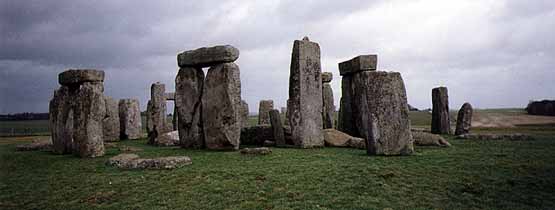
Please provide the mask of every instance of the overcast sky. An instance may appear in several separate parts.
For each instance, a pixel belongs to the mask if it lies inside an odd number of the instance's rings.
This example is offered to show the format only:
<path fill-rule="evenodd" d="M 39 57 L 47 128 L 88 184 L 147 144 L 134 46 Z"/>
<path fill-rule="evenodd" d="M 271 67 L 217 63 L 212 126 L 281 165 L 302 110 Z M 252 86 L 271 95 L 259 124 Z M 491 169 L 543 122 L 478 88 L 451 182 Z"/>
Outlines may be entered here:
<path fill-rule="evenodd" d="M 0 113 L 29 112 L 47 112 L 49 100 L 58 86 L 57 74 L 69 68 L 94 68 L 106 71 L 105 94 L 117 98 L 139 98 L 143 111 L 149 96 L 150 84 L 159 81 L 165 83 L 167 91 L 173 91 L 177 72 L 176 55 L 182 51 L 206 46 L 232 44 L 242 52 L 237 62 L 241 69 L 242 98 L 249 102 L 250 112 L 256 112 L 260 99 L 273 99 L 276 107 L 284 106 L 288 93 L 289 70 L 293 41 L 306 35 L 321 46 L 322 69 L 334 73 L 333 87 L 336 107 L 341 93 L 337 63 L 361 54 L 378 54 L 378 69 L 401 72 L 407 89 L 409 103 L 419 108 L 431 108 L 431 88 L 438 86 L 448 86 L 451 109 L 458 109 L 466 100 L 478 108 L 511 107 L 523 107 L 532 99 L 555 98 L 555 1 L 479 0 L 349 1 L 174 1 L 41 1 L 1 0 L 0 8 Z"/>

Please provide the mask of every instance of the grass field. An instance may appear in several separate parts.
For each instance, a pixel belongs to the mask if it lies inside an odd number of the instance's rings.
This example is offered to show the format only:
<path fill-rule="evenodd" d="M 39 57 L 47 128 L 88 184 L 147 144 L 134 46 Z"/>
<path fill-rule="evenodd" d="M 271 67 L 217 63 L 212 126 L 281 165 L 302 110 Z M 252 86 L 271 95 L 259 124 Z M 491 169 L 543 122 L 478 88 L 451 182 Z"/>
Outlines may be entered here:
<path fill-rule="evenodd" d="M 145 139 L 117 143 L 145 149 L 137 154 L 144 157 L 154 157 L 174 155 L 186 155 L 192 157 L 193 165 L 174 170 L 121 170 L 104 165 L 107 159 L 120 153 L 116 148 L 108 148 L 106 156 L 93 159 L 80 159 L 70 155 L 53 155 L 47 152 L 15 152 L 15 145 L 28 142 L 37 137 L 22 137 L 0 138 L 0 209 L 555 209 L 555 125 L 542 125 L 529 125 L 511 128 L 475 128 L 472 132 L 483 133 L 518 132 L 532 134 L 538 139 L 534 141 L 484 141 L 458 140 L 446 136 L 453 146 L 449 148 L 417 147 L 415 155 L 400 157 L 367 156 L 363 150 L 345 148 L 301 149 L 289 149 L 273 148 L 273 154 L 266 156 L 244 156 L 236 152 L 217 152 L 148 146 Z M 410 113 L 413 125 L 425 126 L 430 114 Z"/>

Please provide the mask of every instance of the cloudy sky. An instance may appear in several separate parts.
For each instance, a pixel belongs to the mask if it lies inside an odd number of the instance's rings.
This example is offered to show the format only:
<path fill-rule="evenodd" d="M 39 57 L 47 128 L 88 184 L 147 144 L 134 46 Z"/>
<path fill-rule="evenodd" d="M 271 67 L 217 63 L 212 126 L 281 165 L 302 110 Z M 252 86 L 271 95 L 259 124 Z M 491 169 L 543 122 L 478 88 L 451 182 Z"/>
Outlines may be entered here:
<path fill-rule="evenodd" d="M 446 1 L 442 0 L 336 1 L 313 0 L 309 1 L 123 1 L 41 1 L 1 0 L 0 7 L 0 113 L 29 112 L 47 112 L 49 100 L 57 86 L 57 74 L 68 68 L 94 68 L 106 71 L 105 94 L 117 98 L 140 98 L 143 110 L 149 95 L 150 84 L 157 81 L 165 83 L 168 90 L 173 90 L 177 70 L 176 55 L 181 51 L 207 46 L 230 44 L 240 49 L 241 54 L 237 62 L 241 69 L 242 96 L 249 104 L 251 112 L 258 110 L 258 100 L 273 99 L 276 107 L 284 106 L 288 93 L 289 68 L 293 41 L 306 35 L 320 44 L 322 55 L 322 70 L 334 72 L 333 87 L 337 106 L 340 95 L 340 80 L 337 63 L 361 54 L 378 54 L 378 69 L 401 72 L 407 89 L 409 103 L 419 108 L 431 107 L 431 88 L 438 86 L 449 87 L 450 107 L 457 110 L 466 100 L 479 108 L 510 107 L 523 107 L 532 99 L 555 98 L 555 1 L 487 0 Z"/>

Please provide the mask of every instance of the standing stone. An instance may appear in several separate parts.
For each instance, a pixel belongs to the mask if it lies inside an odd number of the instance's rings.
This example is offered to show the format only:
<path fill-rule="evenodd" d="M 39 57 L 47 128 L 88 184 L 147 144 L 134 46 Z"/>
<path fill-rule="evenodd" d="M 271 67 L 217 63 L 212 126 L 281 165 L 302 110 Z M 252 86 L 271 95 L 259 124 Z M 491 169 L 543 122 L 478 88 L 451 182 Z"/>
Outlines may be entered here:
<path fill-rule="evenodd" d="M 309 41 L 307 37 L 302 40 L 294 40 L 290 70 L 289 93 L 289 99 L 288 110 L 293 142 L 297 146 L 303 148 L 320 147 L 324 146 L 324 141 L 322 131 L 322 115 L 321 111 L 322 103 L 322 85 L 320 55 L 320 48 L 318 43 Z"/>
<path fill-rule="evenodd" d="M 119 107 L 120 129 L 119 134 L 121 139 L 137 139 L 141 138 L 142 126 L 140 109 L 139 100 L 135 99 L 121 99 L 119 102 Z"/>
<path fill-rule="evenodd" d="M 110 97 L 106 96 L 105 97 L 106 111 L 106 115 L 103 120 L 104 137 L 104 141 L 106 142 L 117 141 L 120 139 L 120 123 L 119 114 L 118 101 Z"/>
<path fill-rule="evenodd" d="M 259 104 L 259 105 L 258 124 L 261 125 L 266 124 L 270 124 L 270 120 L 269 113 L 273 108 L 274 110 L 273 100 L 261 100 Z"/>
<path fill-rule="evenodd" d="M 240 142 L 241 122 L 240 112 L 241 106 L 241 88 L 239 67 L 234 63 L 224 63 L 211 67 L 208 71 L 204 85 L 202 97 L 202 119 L 205 142 L 208 149 L 221 150 L 238 150 Z"/>
<path fill-rule="evenodd" d="M 176 86 L 175 103 L 176 109 L 177 107 L 179 139 L 181 147 L 186 148 L 194 148 L 199 149 L 204 147 L 204 138 L 202 121 L 202 101 L 204 78 L 204 73 L 201 68 L 188 67 L 184 67 L 179 70 L 175 80 Z"/>
<path fill-rule="evenodd" d="M 352 94 L 352 75 L 344 75 L 342 78 L 342 96 L 340 99 L 340 110 L 339 110 L 337 130 L 341 131 L 355 137 L 360 137 L 355 124 L 352 107 L 352 99 L 353 101 Z"/>
<path fill-rule="evenodd" d="M 331 82 L 332 78 L 332 73 L 330 72 L 324 72 L 323 74 L 322 72 L 323 91 L 322 95 L 323 105 L 322 113 L 323 127 L 325 129 L 329 128 L 333 128 L 335 110 L 333 94 L 333 91 L 329 82 Z"/>
<path fill-rule="evenodd" d="M 288 109 L 290 101 L 288 98 L 286 101 L 286 104 L 285 111 L 282 111 L 282 114 L 283 112 L 285 116 L 284 123 L 285 126 L 290 126 L 289 123 L 289 113 Z"/>
<path fill-rule="evenodd" d="M 74 115 L 74 127 L 73 125 L 74 133 L 74 154 L 77 154 L 81 157 L 97 157 L 105 154 L 103 139 L 104 139 L 103 128 L 103 120 L 106 113 L 106 107 L 103 92 L 104 88 L 102 82 L 94 81 L 96 82 L 85 82 L 80 86 L 79 91 L 75 99 L 71 99 L 76 101 Z"/>
<path fill-rule="evenodd" d="M 53 145 L 53 152 L 59 154 L 67 154 L 72 152 L 73 148 L 73 112 L 74 112 L 72 104 L 73 100 L 70 100 L 70 90 L 68 86 L 63 86 L 54 92 L 54 95 L 49 104 L 49 117 L 51 134 Z"/>
<path fill-rule="evenodd" d="M 152 130 L 148 134 L 148 143 L 151 144 L 156 145 L 156 138 L 160 135 L 167 132 L 167 127 L 168 129 L 166 118 L 166 104 L 165 89 L 165 85 L 158 82 L 151 85 L 151 111 L 150 115 L 152 122 Z"/>
<path fill-rule="evenodd" d="M 282 122 L 281 121 L 281 117 L 279 111 L 276 109 L 272 109 L 269 113 L 270 120 L 274 138 L 274 142 L 275 141 L 277 146 L 282 146 L 286 144 L 285 139 Z"/>
<path fill-rule="evenodd" d="M 350 60 L 343 62 L 339 63 L 339 67 L 340 75 L 342 76 L 356 74 L 354 73 L 365 71 L 375 71 L 377 66 L 377 55 L 360 55 Z"/>
<path fill-rule="evenodd" d="M 471 126 L 472 117 L 473 111 L 472 105 L 468 103 L 464 103 L 458 112 L 456 128 L 455 133 L 455 135 L 459 135 L 468 134 L 470 130 Z"/>
<path fill-rule="evenodd" d="M 152 104 L 151 100 L 148 100 L 147 105 L 147 109 L 145 113 L 146 132 L 147 134 L 152 132 L 153 131 L 152 118 Z"/>
<path fill-rule="evenodd" d="M 173 131 L 177 131 L 178 129 L 178 119 L 177 106 L 178 105 L 174 104 L 174 110 L 172 116 L 172 127 L 173 125 L 172 129 Z"/>
<path fill-rule="evenodd" d="M 247 102 L 243 100 L 241 100 L 241 118 L 242 116 L 241 126 L 242 128 L 249 127 L 249 110 Z"/>
<path fill-rule="evenodd" d="M 432 90 L 432 101 L 433 105 L 432 112 L 432 117 L 431 132 L 435 134 L 451 134 L 450 121 L 449 112 L 448 95 L 448 91 L 446 87 L 437 87 Z"/>
<path fill-rule="evenodd" d="M 413 140 L 411 135 L 405 86 L 399 72 L 363 71 L 353 75 L 353 116 L 355 116 L 355 124 L 360 134 L 366 141 L 368 155 L 408 155 L 414 153 Z"/>

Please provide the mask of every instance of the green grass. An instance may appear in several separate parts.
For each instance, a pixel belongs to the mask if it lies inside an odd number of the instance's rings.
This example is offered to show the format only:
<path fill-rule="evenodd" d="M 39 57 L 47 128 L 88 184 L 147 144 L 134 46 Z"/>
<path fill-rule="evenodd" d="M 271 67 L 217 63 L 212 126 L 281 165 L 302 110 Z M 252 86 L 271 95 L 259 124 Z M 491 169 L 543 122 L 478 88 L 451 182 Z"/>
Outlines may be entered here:
<path fill-rule="evenodd" d="M 273 154 L 266 156 L 244 156 L 236 152 L 217 152 L 146 146 L 145 141 L 125 141 L 120 144 L 144 148 L 138 154 L 144 157 L 155 157 L 173 155 L 187 155 L 193 159 L 193 165 L 174 170 L 135 170 L 127 171 L 109 167 L 104 164 L 107 159 L 119 153 L 115 148 L 109 148 L 106 156 L 93 159 L 80 159 L 70 155 L 53 155 L 47 152 L 16 152 L 14 142 L 0 144 L 0 209 L 382 209 L 386 208 L 399 209 L 552 209 L 555 204 L 555 129 L 551 129 L 550 136 L 540 136 L 540 140 L 527 142 L 450 140 L 454 147 L 444 149 L 427 147 L 417 147 L 417 155 L 402 157 L 376 157 L 366 156 L 363 150 L 339 148 L 309 149 L 311 150 L 273 148 Z"/>

